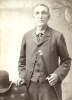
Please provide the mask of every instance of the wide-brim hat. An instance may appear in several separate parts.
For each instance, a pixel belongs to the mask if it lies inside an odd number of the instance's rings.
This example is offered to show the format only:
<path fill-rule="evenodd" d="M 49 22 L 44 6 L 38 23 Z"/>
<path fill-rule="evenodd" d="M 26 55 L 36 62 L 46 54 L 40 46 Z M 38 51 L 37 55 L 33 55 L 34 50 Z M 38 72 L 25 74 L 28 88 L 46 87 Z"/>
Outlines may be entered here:
<path fill-rule="evenodd" d="M 12 84 L 11 80 L 10 82 L 9 79 L 9 73 L 7 71 L 1 70 L 0 71 L 0 93 L 3 93 L 7 91 L 11 88 Z"/>

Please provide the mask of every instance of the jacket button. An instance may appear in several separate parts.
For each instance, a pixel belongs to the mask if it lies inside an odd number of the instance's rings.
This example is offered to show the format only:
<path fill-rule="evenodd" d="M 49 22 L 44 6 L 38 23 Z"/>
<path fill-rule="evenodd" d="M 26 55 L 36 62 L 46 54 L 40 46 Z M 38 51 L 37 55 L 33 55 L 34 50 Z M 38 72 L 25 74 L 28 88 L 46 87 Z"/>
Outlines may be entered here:
<path fill-rule="evenodd" d="M 25 94 L 24 93 L 19 95 L 23 96 L 21 97 L 24 97 Z"/>

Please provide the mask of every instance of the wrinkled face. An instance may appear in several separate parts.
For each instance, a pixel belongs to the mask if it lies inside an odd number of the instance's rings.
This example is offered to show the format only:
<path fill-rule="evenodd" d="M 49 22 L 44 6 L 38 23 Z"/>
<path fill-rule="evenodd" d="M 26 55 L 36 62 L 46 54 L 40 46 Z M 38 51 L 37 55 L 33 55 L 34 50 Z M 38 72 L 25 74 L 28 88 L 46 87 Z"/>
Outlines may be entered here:
<path fill-rule="evenodd" d="M 50 17 L 49 10 L 48 11 L 47 7 L 43 6 L 36 6 L 34 9 L 34 14 L 33 14 L 36 24 L 36 25 L 41 26 L 42 26 L 46 25 Z"/>

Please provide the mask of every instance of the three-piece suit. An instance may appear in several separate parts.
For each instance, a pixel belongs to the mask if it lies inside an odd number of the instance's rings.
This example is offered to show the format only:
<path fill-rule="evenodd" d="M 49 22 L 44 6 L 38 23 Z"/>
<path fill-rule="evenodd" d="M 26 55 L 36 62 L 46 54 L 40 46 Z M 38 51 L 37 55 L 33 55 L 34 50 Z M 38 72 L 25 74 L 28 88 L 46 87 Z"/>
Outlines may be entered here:
<path fill-rule="evenodd" d="M 68 73 L 70 69 L 70 64 L 71 60 L 68 53 L 65 41 L 65 39 L 62 33 L 59 32 L 53 29 L 48 26 L 41 40 L 38 42 L 36 34 L 36 28 L 35 28 L 31 30 L 25 34 L 24 35 L 22 41 L 20 55 L 18 67 L 19 72 L 19 76 L 20 78 L 24 78 L 27 86 L 29 89 L 31 80 L 34 80 L 34 76 L 33 78 L 34 72 L 35 67 L 36 69 L 35 65 L 36 55 L 40 49 L 41 51 L 42 49 L 43 56 L 47 66 L 47 70 L 50 74 L 54 73 L 58 75 L 59 79 L 59 81 L 55 84 L 56 90 L 59 96 L 60 100 L 62 100 L 62 93 L 61 84 L 63 80 L 66 76 Z M 44 65 L 40 57 L 39 56 L 37 62 L 36 66 L 38 63 L 39 68 L 41 68 L 41 66 L 44 70 Z M 40 79 L 40 81 L 45 80 L 43 79 L 47 77 L 47 73 L 45 71 L 46 75 L 46 76 L 43 75 Z M 53 98 L 55 99 L 53 100 L 57 100 L 55 96 L 51 93 Z M 49 90 L 50 92 L 52 91 L 50 90 Z M 50 87 L 52 88 L 51 85 Z M 49 99 L 52 100 L 54 99 Z M 36 78 L 37 80 L 37 77 Z"/>

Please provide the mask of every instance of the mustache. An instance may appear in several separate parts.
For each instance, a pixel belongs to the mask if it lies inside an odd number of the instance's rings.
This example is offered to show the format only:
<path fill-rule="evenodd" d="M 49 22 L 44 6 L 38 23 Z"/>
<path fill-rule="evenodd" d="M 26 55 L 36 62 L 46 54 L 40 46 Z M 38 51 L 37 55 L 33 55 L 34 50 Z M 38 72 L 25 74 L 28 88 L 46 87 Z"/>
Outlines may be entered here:
<path fill-rule="evenodd" d="M 38 23 L 40 21 L 44 22 L 44 20 L 40 19 L 39 18 Z"/>

